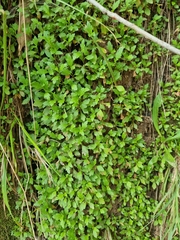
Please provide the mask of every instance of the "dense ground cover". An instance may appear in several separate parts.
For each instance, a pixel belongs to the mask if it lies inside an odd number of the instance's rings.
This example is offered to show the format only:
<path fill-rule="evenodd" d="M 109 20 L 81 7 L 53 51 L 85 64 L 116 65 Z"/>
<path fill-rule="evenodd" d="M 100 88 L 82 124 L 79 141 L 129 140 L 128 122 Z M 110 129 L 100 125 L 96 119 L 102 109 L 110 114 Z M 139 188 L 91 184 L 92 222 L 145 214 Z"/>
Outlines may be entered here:
<path fill-rule="evenodd" d="M 37 1 L 25 2 L 25 12 L 17 6 L 17 2 L 8 1 L 8 6 L 2 0 L 2 7 L 10 12 L 7 22 L 7 40 L 8 80 L 4 89 L 3 75 L 0 80 L 2 88 L 1 94 L 5 91 L 5 98 L 1 112 L 1 121 L 2 165 L 8 173 L 8 191 L 14 190 L 17 196 L 16 207 L 21 216 L 14 217 L 19 224 L 11 232 L 18 239 L 33 239 L 35 235 L 43 236 L 47 239 L 130 239 L 142 240 L 159 239 L 161 225 L 163 226 L 161 235 L 166 234 L 165 230 L 169 220 L 164 217 L 167 209 L 159 205 L 158 208 L 164 211 L 152 222 L 157 203 L 167 192 L 174 180 L 166 181 L 166 177 L 174 176 L 177 181 L 173 186 L 178 186 L 179 170 L 174 174 L 174 165 L 169 168 L 168 162 L 172 161 L 179 162 L 179 143 L 175 138 L 164 144 L 164 139 L 175 136 L 179 128 L 180 92 L 179 57 L 169 54 L 157 45 L 148 41 L 131 30 L 97 11 L 85 1 L 69 1 L 67 5 L 61 1 L 47 1 Z M 172 38 L 174 46 L 179 47 L 180 6 L 174 1 L 129 1 L 100 1 L 103 5 L 134 23 L 166 41 Z M 159 91 L 164 99 L 158 110 L 158 127 L 161 134 L 157 134 L 153 127 L 152 112 L 153 100 Z M 178 239 L 179 222 L 170 231 L 173 239 Z M 26 14 L 26 35 L 23 34 L 23 14 Z M 161 197 L 158 188 L 163 181 L 165 183 Z M 6 157 L 11 160 L 13 169 L 7 166 Z M 176 195 L 176 206 L 173 211 L 178 212 L 178 195 Z M 1 49 L 1 59 L 3 59 L 3 49 Z M 178 191 L 175 187 L 171 195 Z M 171 204 L 167 196 L 166 202 Z M 4 69 L 1 62 L 0 69 Z"/>

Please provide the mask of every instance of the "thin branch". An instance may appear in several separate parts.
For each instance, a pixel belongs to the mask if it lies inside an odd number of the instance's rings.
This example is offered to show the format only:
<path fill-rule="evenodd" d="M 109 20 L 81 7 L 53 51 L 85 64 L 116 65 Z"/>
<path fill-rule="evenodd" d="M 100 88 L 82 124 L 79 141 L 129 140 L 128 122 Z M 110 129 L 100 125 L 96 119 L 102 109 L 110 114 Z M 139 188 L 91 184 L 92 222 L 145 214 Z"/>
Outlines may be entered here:
<path fill-rule="evenodd" d="M 143 30 L 134 24 L 124 19 L 117 14 L 112 12 L 105 8 L 100 4 L 97 1 L 93 0 L 88 0 L 86 1 L 90 3 L 100 10 L 103 14 L 107 14 L 110 17 L 125 25 L 130 28 L 134 30 L 139 34 L 143 35 L 146 38 L 156 43 L 164 48 L 165 48 L 174 53 L 180 55 L 180 50 L 169 44 L 161 40 L 147 32 Z"/>

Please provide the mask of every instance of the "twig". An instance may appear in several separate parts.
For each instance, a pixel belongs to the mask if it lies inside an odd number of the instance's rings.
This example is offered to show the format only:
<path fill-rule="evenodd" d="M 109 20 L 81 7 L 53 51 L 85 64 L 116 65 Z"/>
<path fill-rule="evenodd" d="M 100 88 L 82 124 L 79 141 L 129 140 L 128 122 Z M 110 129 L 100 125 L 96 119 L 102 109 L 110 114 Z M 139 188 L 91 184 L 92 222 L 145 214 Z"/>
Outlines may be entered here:
<path fill-rule="evenodd" d="M 180 50 L 169 44 L 161 40 L 147 32 L 140 28 L 134 24 L 124 19 L 117 14 L 112 12 L 105 8 L 100 4 L 97 1 L 93 0 L 88 0 L 86 1 L 90 3 L 100 10 L 103 14 L 107 14 L 110 17 L 125 25 L 130 28 L 134 30 L 139 34 L 143 35 L 146 38 L 156 43 L 164 48 L 165 48 L 174 53 L 180 55 Z"/>

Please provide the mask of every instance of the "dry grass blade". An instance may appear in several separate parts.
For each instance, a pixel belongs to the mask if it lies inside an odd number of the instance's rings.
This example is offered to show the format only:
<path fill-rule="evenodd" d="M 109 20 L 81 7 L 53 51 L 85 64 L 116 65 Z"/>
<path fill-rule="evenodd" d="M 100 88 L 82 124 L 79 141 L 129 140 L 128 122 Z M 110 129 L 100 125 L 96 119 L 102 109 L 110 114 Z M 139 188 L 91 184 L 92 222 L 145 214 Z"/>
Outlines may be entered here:
<path fill-rule="evenodd" d="M 26 42 L 31 39 L 31 36 L 29 35 L 27 35 L 26 30 L 24 28 L 24 21 L 26 24 L 30 23 L 31 20 L 30 17 L 25 16 L 24 14 L 25 13 L 21 11 L 19 12 L 19 16 L 18 33 L 17 41 L 18 43 L 18 54 L 20 57 L 23 47 L 25 47 Z M 22 9 L 22 4 L 23 4 L 20 0 L 19 5 L 19 9 Z M 27 1 L 24 1 L 24 7 L 27 7 L 28 5 Z"/>
<path fill-rule="evenodd" d="M 47 166 L 54 172 L 59 176 L 61 175 L 58 172 L 52 165 L 45 156 L 41 150 L 38 146 L 38 144 L 34 141 L 26 130 L 23 125 L 17 117 L 15 116 L 16 119 L 24 135 L 27 139 L 28 142 L 33 145 L 33 146 L 35 150 L 36 156 L 38 156 L 38 158 L 42 164 L 46 167 L 46 171 L 47 170 Z M 50 175 L 49 169 L 47 172 L 48 176 L 50 176 L 49 173 Z M 50 178 L 52 179 L 51 176 Z"/>
<path fill-rule="evenodd" d="M 157 217 L 161 216 L 162 220 L 162 222 L 160 228 L 160 239 L 163 240 L 167 238 L 168 240 L 172 240 L 175 235 L 179 235 L 180 233 L 180 217 L 179 210 L 180 212 L 179 205 L 179 189 L 180 179 L 179 181 L 180 176 L 180 172 L 178 166 L 178 156 L 176 163 L 176 165 L 171 172 L 169 171 L 166 172 L 165 179 L 166 179 L 164 184 L 162 187 L 162 198 L 156 208 L 155 213 L 155 217 Z"/>
<path fill-rule="evenodd" d="M 2 13 L 3 17 L 3 67 L 4 65 L 3 74 L 3 82 L 2 93 L 2 97 L 0 105 L 0 115 L 3 107 L 3 106 L 5 98 L 5 94 L 7 85 L 7 27 L 6 22 L 7 18 L 6 14 L 7 15 L 5 11 L 1 9 L 0 8 L 0 13 Z"/>
<path fill-rule="evenodd" d="M 107 228 L 104 233 L 104 240 L 113 240 L 112 237 L 111 233 L 109 228 Z"/>
<path fill-rule="evenodd" d="M 23 187 L 19 178 L 14 169 L 6 151 L 3 147 L 1 143 L 0 142 L 0 146 L 2 150 L 3 154 L 3 160 L 5 160 L 6 161 L 2 161 L 2 173 L 3 171 L 2 178 L 2 188 L 3 200 L 11 215 L 16 224 L 20 227 L 21 227 L 21 224 L 17 222 L 12 214 L 9 204 L 8 200 L 7 191 L 7 162 L 11 168 L 12 171 L 23 193 L 28 213 L 30 223 L 32 232 L 33 234 L 34 240 L 36 236 L 35 235 L 33 222 L 31 217 L 31 213 L 29 207 L 28 200 L 26 194 L 26 192 Z"/>
<path fill-rule="evenodd" d="M 21 21 L 19 25 L 21 29 L 23 25 L 23 38 L 22 36 L 23 40 L 22 39 L 23 43 L 22 42 L 20 46 L 19 44 L 19 50 L 22 49 L 22 45 L 21 47 L 22 43 L 25 47 L 26 60 L 27 66 L 28 79 L 29 85 L 30 97 L 32 112 L 33 120 L 34 132 L 36 136 L 36 126 L 35 121 L 34 110 L 33 97 L 31 81 L 30 70 L 29 63 L 28 52 L 28 48 L 27 44 L 28 40 L 28 37 L 26 33 L 26 24 L 27 22 L 25 14 L 25 7 L 28 6 L 28 1 L 26 0 L 27 1 L 22 0 L 22 1 L 20 0 L 19 6 L 22 6 L 22 12 Z M 28 22 L 30 20 L 29 18 Z"/>
<path fill-rule="evenodd" d="M 41 156 L 38 150 L 35 148 L 34 150 L 34 154 L 33 154 L 36 158 L 37 161 L 39 161 L 39 163 L 43 165 L 46 170 L 47 175 L 49 178 L 49 182 L 52 182 L 53 180 L 52 174 L 51 173 L 48 168 L 48 164 Z"/>
<path fill-rule="evenodd" d="M 1 183 L 2 193 L 3 201 L 9 212 L 14 221 L 15 221 L 15 219 L 11 211 L 11 210 L 8 199 L 7 184 L 7 157 L 5 153 L 6 151 L 3 147 L 1 143 L 0 142 L 0 146 L 2 151 L 1 162 L 2 162 L 1 165 Z"/>

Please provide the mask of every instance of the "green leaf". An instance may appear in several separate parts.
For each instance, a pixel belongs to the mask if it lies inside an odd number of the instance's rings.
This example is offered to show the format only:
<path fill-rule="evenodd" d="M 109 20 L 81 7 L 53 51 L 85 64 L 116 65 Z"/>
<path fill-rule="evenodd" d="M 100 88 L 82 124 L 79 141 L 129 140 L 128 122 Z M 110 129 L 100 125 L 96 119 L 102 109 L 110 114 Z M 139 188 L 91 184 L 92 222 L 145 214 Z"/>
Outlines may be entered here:
<path fill-rule="evenodd" d="M 69 67 L 70 65 L 70 68 L 73 64 L 73 60 L 70 54 L 66 54 L 66 58 L 65 56 L 66 60 L 66 61 Z"/>
<path fill-rule="evenodd" d="M 73 84 L 71 87 L 73 91 L 77 91 L 77 89 L 78 89 L 76 84 Z"/>
<path fill-rule="evenodd" d="M 101 109 L 97 112 L 97 117 L 101 122 L 102 118 L 103 120 L 104 114 Z"/>
<path fill-rule="evenodd" d="M 88 148 L 86 146 L 82 146 L 82 153 L 84 156 L 88 156 L 89 155 Z"/>
<path fill-rule="evenodd" d="M 30 96 L 29 96 L 23 100 L 22 104 L 25 105 L 28 103 L 29 103 L 30 99 Z"/>
<path fill-rule="evenodd" d="M 135 120 L 140 121 L 138 122 L 142 122 L 142 118 L 138 116 L 135 116 Z"/>
<path fill-rule="evenodd" d="M 99 166 L 98 164 L 97 169 L 99 172 L 104 172 L 104 168 L 100 165 Z"/>
<path fill-rule="evenodd" d="M 52 79 L 53 84 L 56 84 L 54 83 L 58 82 L 59 78 L 59 76 L 54 76 Z"/>
<path fill-rule="evenodd" d="M 127 60 L 131 61 L 134 57 L 134 55 L 130 54 L 127 56 Z"/>
<path fill-rule="evenodd" d="M 152 112 L 152 118 L 154 126 L 159 135 L 161 136 L 160 129 L 159 131 L 158 118 L 159 108 L 161 107 L 162 103 L 162 98 L 160 92 L 156 97 L 154 101 Z"/>
<path fill-rule="evenodd" d="M 110 166 L 108 166 L 108 170 L 107 168 L 109 174 L 112 176 L 113 176 L 113 168 Z"/>
<path fill-rule="evenodd" d="M 163 157 L 164 160 L 169 163 L 172 167 L 176 167 L 176 162 L 174 158 L 171 154 L 169 150 L 167 149 L 166 148 L 165 153 Z"/>
<path fill-rule="evenodd" d="M 79 207 L 82 212 L 86 207 L 86 204 L 87 203 L 83 202 L 79 205 L 81 206 Z"/>
<path fill-rule="evenodd" d="M 97 192 L 96 195 L 97 198 L 103 198 L 102 194 L 99 192 Z"/>
<path fill-rule="evenodd" d="M 79 58 L 81 55 L 82 57 L 82 53 L 80 51 L 76 52 L 74 50 L 72 58 L 74 59 L 72 60 L 75 60 Z"/>
<path fill-rule="evenodd" d="M 115 11 L 120 5 L 121 0 L 119 0 L 115 2 L 114 3 L 112 7 L 112 11 Z"/>
<path fill-rule="evenodd" d="M 176 136 L 175 134 L 173 137 L 170 137 L 165 140 L 165 142 L 173 140 L 180 139 L 180 130 L 177 130 Z"/>
<path fill-rule="evenodd" d="M 50 94 L 48 92 L 44 94 L 44 98 L 48 100 L 50 99 Z"/>
<path fill-rule="evenodd" d="M 109 41 L 108 40 L 107 47 L 108 51 L 111 52 L 113 51 L 113 46 L 111 42 Z"/>
<path fill-rule="evenodd" d="M 153 4 L 153 0 L 146 0 L 147 2 L 148 3 Z"/>
<path fill-rule="evenodd" d="M 105 204 L 105 202 L 103 198 L 102 197 L 98 199 L 99 204 Z"/>
<path fill-rule="evenodd" d="M 130 189 L 132 185 L 132 183 L 127 181 L 126 184 L 127 189 Z"/>
<path fill-rule="evenodd" d="M 4 90 L 6 95 L 9 95 L 10 94 L 10 90 L 9 86 L 6 86 Z"/>
<path fill-rule="evenodd" d="M 51 193 L 48 198 L 49 199 L 51 200 L 56 197 L 57 194 L 55 190 L 54 192 Z"/>
<path fill-rule="evenodd" d="M 79 229 L 83 232 L 84 228 L 83 230 L 83 226 L 82 223 L 79 223 L 78 225 Z"/>
<path fill-rule="evenodd" d="M 115 126 L 111 123 L 107 122 L 105 122 L 104 125 L 105 126 L 109 128 L 113 128 Z"/>
<path fill-rule="evenodd" d="M 97 238 L 98 236 L 99 231 L 95 226 L 93 229 L 93 234 L 94 238 Z"/>
<path fill-rule="evenodd" d="M 115 86 L 118 91 L 118 92 L 122 93 L 126 93 L 126 92 L 125 88 L 121 85 L 117 85 L 119 86 Z"/>
<path fill-rule="evenodd" d="M 124 48 L 124 46 L 121 46 L 117 51 L 115 55 L 116 60 L 119 60 L 121 58 Z"/>
<path fill-rule="evenodd" d="M 88 21 L 85 27 L 84 26 L 84 30 L 89 34 L 87 35 L 92 36 L 93 28 L 89 21 Z"/>
<path fill-rule="evenodd" d="M 78 171 L 80 172 L 77 172 L 76 177 L 79 181 L 82 181 L 83 176 L 82 178 L 82 172 Z"/>
<path fill-rule="evenodd" d="M 148 16 L 150 16 L 150 12 L 151 13 L 149 8 L 146 8 L 145 10 L 145 14 Z"/>

